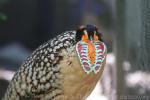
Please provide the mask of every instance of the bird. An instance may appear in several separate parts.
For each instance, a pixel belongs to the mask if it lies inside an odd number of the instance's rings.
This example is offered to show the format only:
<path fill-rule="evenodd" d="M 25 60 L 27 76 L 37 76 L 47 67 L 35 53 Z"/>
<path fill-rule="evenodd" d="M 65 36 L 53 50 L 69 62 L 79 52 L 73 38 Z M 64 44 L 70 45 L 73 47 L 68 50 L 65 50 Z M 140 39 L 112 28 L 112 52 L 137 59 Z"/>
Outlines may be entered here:
<path fill-rule="evenodd" d="M 107 48 L 103 40 L 102 35 L 96 25 L 86 24 L 88 25 L 81 26 L 74 30 L 70 31 L 66 31 L 60 34 L 44 43 L 34 50 L 32 54 L 25 60 L 12 79 L 8 87 L 4 96 L 3 100 L 83 100 L 87 98 L 91 93 L 96 85 L 96 84 L 100 79 L 102 75 L 106 62 Z"/>

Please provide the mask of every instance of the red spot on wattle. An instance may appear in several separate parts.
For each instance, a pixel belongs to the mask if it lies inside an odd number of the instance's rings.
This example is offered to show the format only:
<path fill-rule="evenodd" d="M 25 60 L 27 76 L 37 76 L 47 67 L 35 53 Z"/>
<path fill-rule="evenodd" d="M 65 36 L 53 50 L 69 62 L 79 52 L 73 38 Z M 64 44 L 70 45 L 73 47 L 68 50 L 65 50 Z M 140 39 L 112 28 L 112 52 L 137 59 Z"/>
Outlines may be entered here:
<path fill-rule="evenodd" d="M 102 60 L 102 58 L 97 58 L 97 60 Z"/>
<path fill-rule="evenodd" d="M 90 65 L 86 62 L 83 62 L 84 67 L 86 65 Z"/>
<path fill-rule="evenodd" d="M 99 44 L 101 45 L 97 46 L 97 49 L 101 49 L 103 52 L 104 48 L 104 45 L 103 44 Z"/>
<path fill-rule="evenodd" d="M 81 55 L 81 58 L 86 57 L 86 55 Z"/>
<path fill-rule="evenodd" d="M 82 47 L 78 47 L 79 50 L 82 50 Z"/>
<path fill-rule="evenodd" d="M 100 66 L 96 66 L 95 69 L 98 70 Z"/>
<path fill-rule="evenodd" d="M 86 52 L 80 52 L 80 55 L 86 54 Z"/>
<path fill-rule="evenodd" d="M 88 71 L 90 70 L 90 67 L 88 66 L 83 67 Z"/>
<path fill-rule="evenodd" d="M 88 60 L 85 58 L 81 58 L 81 60 L 86 61 Z"/>
<path fill-rule="evenodd" d="M 102 54 L 102 51 L 99 51 L 98 54 Z"/>
<path fill-rule="evenodd" d="M 97 62 L 96 64 L 101 64 L 101 62 Z"/>
<path fill-rule="evenodd" d="M 90 69 L 89 64 L 87 62 L 83 62 L 83 66 L 88 72 Z"/>

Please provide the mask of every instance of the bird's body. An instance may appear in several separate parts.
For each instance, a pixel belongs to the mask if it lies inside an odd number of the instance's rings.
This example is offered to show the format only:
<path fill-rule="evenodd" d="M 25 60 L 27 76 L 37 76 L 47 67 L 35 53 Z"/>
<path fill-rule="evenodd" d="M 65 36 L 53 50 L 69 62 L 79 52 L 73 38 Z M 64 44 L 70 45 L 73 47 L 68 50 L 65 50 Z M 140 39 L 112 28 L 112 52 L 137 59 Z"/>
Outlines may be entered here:
<path fill-rule="evenodd" d="M 101 50 L 104 51 L 100 53 L 102 53 L 104 57 L 101 57 L 101 63 L 100 67 L 96 72 L 94 68 L 90 67 L 91 69 L 90 71 L 83 68 L 85 67 L 86 68 L 81 62 L 79 55 L 77 48 L 77 43 L 76 39 L 77 31 L 68 31 L 50 40 L 39 47 L 33 52 L 31 56 L 28 57 L 14 76 L 9 86 L 5 95 L 4 100 L 57 100 L 83 100 L 91 93 L 95 86 L 98 80 L 99 80 L 104 68 L 106 56 L 106 50 Z"/>

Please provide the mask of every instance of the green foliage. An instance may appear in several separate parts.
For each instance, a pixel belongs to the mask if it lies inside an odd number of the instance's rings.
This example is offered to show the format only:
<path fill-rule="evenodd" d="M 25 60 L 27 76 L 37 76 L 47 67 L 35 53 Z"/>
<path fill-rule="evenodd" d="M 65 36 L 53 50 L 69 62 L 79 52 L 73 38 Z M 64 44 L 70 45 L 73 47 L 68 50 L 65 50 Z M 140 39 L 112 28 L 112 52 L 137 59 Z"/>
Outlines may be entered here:
<path fill-rule="evenodd" d="M 6 21 L 7 19 L 7 17 L 4 13 L 0 12 L 0 21 Z"/>
<path fill-rule="evenodd" d="M 7 19 L 6 13 L 5 15 L 3 12 L 0 12 L 0 23 L 2 21 L 6 21 Z M 0 11 L 2 9 L 5 4 L 9 2 L 9 0 L 0 0 Z"/>
<path fill-rule="evenodd" d="M 3 4 L 8 2 L 10 0 L 0 0 L 0 4 Z"/>

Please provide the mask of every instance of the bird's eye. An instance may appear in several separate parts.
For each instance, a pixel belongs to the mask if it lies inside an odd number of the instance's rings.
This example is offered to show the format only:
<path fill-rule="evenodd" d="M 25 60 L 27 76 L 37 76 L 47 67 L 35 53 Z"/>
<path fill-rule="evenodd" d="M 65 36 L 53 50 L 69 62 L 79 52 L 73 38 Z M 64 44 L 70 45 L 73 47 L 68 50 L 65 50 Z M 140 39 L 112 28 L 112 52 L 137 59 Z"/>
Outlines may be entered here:
<path fill-rule="evenodd" d="M 97 41 L 100 39 L 98 37 L 95 30 L 94 33 L 94 40 Z"/>
<path fill-rule="evenodd" d="M 82 36 L 82 41 L 87 41 L 89 39 L 88 34 L 86 30 L 84 30 L 84 34 Z"/>

